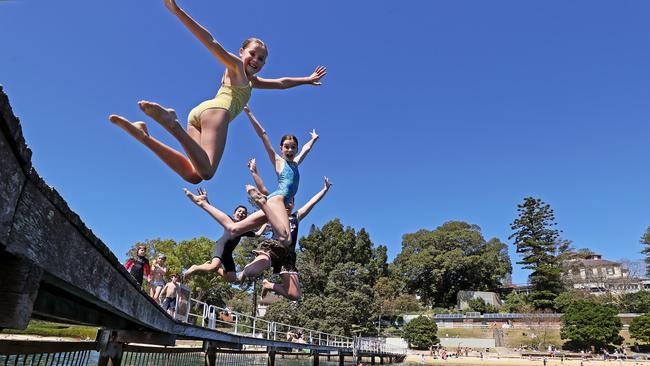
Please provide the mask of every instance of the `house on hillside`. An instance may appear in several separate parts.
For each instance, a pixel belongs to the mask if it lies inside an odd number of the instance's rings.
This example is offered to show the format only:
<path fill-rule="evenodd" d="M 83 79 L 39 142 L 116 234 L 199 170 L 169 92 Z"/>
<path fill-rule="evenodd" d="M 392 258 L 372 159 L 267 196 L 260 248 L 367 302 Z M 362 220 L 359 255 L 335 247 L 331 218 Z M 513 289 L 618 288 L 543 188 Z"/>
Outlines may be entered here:
<path fill-rule="evenodd" d="M 594 294 L 610 293 L 619 294 L 635 292 L 643 290 L 650 290 L 650 281 L 646 278 L 642 278 L 637 274 L 631 274 L 628 269 L 625 269 L 621 263 L 603 259 L 600 254 L 592 253 L 583 254 L 577 253 L 569 253 L 569 258 L 563 262 L 564 274 L 565 280 L 569 283 L 576 289 L 586 290 Z"/>

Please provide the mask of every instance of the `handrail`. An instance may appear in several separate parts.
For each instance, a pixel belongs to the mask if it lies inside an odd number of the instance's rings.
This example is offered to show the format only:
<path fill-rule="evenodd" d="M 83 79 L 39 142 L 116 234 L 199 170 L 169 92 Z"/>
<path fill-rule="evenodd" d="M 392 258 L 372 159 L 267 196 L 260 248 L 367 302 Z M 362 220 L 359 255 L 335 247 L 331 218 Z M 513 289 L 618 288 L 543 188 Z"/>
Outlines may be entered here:
<path fill-rule="evenodd" d="M 355 343 L 354 338 L 296 326 L 279 322 L 275 322 L 245 314 L 190 298 L 190 307 L 187 321 L 206 328 L 233 334 L 278 341 L 288 341 L 310 345 L 327 346 L 348 349 L 356 348 L 361 351 L 367 352 L 390 353 L 404 353 L 404 349 L 391 349 L 381 340 L 358 338 Z M 192 313 L 193 309 L 200 310 Z"/>

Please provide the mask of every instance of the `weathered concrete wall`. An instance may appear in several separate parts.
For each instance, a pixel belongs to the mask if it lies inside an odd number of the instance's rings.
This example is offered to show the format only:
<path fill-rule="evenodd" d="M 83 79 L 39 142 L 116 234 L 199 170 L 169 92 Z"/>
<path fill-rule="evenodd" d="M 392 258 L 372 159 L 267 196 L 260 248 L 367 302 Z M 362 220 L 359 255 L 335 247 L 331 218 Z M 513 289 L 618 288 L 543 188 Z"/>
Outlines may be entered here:
<path fill-rule="evenodd" d="M 35 314 L 56 319 L 80 322 L 101 326 L 116 327 L 117 323 L 122 329 L 146 329 L 150 331 L 173 334 L 184 337 L 228 342 L 276 346 L 286 343 L 237 336 L 176 322 L 147 295 L 125 269 L 108 247 L 89 230 L 77 214 L 72 211 L 57 191 L 47 185 L 32 167 L 31 153 L 24 140 L 19 120 L 14 115 L 7 96 L 0 85 L 0 293 L 4 293 L 0 298 L 0 328 L 25 328 L 30 318 Z M 314 347 L 304 344 L 302 348 L 334 349 L 330 347 Z"/>

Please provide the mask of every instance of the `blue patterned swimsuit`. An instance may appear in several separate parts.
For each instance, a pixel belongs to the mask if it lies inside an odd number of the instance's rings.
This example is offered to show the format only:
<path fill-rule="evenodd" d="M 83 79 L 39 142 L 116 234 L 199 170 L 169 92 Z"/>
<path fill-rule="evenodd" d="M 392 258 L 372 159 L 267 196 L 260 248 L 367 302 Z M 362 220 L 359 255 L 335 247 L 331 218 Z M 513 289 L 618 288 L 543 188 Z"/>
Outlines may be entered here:
<path fill-rule="evenodd" d="M 278 177 L 278 188 L 267 196 L 269 198 L 275 196 L 282 196 L 285 204 L 288 205 L 297 192 L 299 184 L 300 177 L 297 163 L 288 161 L 284 158 L 284 166 Z"/>

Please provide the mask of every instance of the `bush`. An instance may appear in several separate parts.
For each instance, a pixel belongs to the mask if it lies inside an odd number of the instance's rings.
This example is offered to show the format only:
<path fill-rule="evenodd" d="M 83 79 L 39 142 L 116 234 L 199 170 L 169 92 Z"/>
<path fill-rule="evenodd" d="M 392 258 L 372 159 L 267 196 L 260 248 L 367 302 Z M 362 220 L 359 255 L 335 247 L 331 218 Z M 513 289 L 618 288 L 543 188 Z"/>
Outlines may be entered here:
<path fill-rule="evenodd" d="M 562 339 L 566 339 L 570 340 L 567 344 L 568 348 L 588 350 L 593 346 L 599 349 L 612 344 L 620 345 L 624 340 L 619 333 L 622 327 L 621 321 L 618 317 L 616 308 L 609 305 L 603 305 L 590 301 L 580 300 L 568 306 L 565 313 L 562 317 L 563 325 L 560 334 Z"/>
<path fill-rule="evenodd" d="M 623 294 L 618 300 L 618 304 L 621 312 L 636 313 L 650 313 L 650 292 L 643 291 L 639 291 L 639 292 Z"/>
<path fill-rule="evenodd" d="M 630 325 L 629 330 L 631 335 L 636 339 L 645 342 L 650 342 L 650 313 L 647 313 L 633 319 Z"/>
<path fill-rule="evenodd" d="M 427 349 L 438 342 L 437 333 L 437 326 L 434 320 L 425 316 L 420 316 L 412 320 L 407 324 L 405 326 L 403 330 L 403 337 L 408 342 L 410 347 L 417 349 Z"/>

